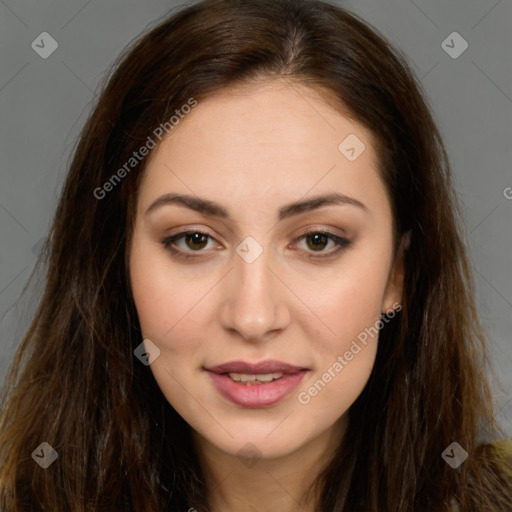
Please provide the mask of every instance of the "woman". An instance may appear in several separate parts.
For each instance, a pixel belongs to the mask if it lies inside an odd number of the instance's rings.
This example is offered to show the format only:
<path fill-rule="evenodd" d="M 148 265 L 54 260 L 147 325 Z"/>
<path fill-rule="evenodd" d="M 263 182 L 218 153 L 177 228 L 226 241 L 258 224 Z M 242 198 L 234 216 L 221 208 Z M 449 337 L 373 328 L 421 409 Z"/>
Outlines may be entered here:
<path fill-rule="evenodd" d="M 502 433 L 495 424 L 486 373 L 486 339 L 476 311 L 471 274 L 462 238 L 462 226 L 444 147 L 419 87 L 403 59 L 384 39 L 357 17 L 324 2 L 281 0 L 207 0 L 181 10 L 135 42 L 118 63 L 80 137 L 57 210 L 47 249 L 47 282 L 43 299 L 7 377 L 0 427 L 0 505 L 3 510 L 268 511 L 512 511 L 512 464 L 502 443 L 490 443 Z"/>

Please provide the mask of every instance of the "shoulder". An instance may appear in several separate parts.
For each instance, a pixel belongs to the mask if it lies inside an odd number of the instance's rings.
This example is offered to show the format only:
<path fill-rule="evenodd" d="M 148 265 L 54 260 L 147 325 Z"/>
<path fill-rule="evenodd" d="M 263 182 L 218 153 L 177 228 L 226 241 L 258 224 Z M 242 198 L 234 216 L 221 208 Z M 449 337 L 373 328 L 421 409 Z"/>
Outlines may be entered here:
<path fill-rule="evenodd" d="M 507 439 L 503 440 L 497 440 L 490 443 L 489 444 L 494 450 L 508 458 L 512 458 L 512 439 Z"/>
<path fill-rule="evenodd" d="M 488 442 L 479 448 L 482 450 L 482 459 L 486 460 L 501 473 L 508 478 L 512 478 L 512 439 L 501 439 Z"/>
<path fill-rule="evenodd" d="M 478 481 L 482 483 L 486 496 L 494 496 L 497 501 L 495 507 L 487 510 L 511 510 L 512 498 L 512 439 L 502 439 L 486 442 L 478 445 L 477 450 L 478 454 L 477 458 L 481 464 L 479 466 L 481 472 L 478 477 Z M 452 499 L 450 503 L 450 512 L 459 512 L 460 508 L 456 500 Z M 500 508 L 502 504 L 506 504 L 505 508 Z"/>
<path fill-rule="evenodd" d="M 501 439 L 499 440 L 492 441 L 482 446 L 484 458 L 489 458 L 503 470 L 508 476 L 512 477 L 512 439 Z"/>

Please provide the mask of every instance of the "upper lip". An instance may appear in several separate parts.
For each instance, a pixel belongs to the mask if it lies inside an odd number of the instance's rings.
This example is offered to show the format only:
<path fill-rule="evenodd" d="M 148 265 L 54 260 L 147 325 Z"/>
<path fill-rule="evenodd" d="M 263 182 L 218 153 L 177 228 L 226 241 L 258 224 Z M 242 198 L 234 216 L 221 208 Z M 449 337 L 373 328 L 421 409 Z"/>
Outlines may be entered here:
<path fill-rule="evenodd" d="M 276 373 L 293 374 L 308 369 L 285 363 L 281 361 L 273 360 L 267 360 L 256 363 L 251 363 L 237 360 L 210 367 L 204 368 L 207 370 L 218 374 L 231 373 L 236 373 L 252 375 Z"/>

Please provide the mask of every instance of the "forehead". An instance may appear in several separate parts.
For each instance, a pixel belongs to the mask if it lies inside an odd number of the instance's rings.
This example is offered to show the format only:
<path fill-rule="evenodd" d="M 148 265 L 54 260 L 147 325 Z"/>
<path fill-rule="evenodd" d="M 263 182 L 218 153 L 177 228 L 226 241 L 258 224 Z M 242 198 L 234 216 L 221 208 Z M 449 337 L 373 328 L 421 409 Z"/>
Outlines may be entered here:
<path fill-rule="evenodd" d="M 141 197 L 146 205 L 159 194 L 174 191 L 211 197 L 221 197 L 231 202 L 249 206 L 248 200 L 279 198 L 297 199 L 309 193 L 316 194 L 337 191 L 354 196 L 364 196 L 374 200 L 386 193 L 380 175 L 372 134 L 356 121 L 334 109 L 320 92 L 307 86 L 282 80 L 276 80 L 271 82 L 227 89 L 200 101 L 163 140 L 151 155 L 142 184 Z"/>

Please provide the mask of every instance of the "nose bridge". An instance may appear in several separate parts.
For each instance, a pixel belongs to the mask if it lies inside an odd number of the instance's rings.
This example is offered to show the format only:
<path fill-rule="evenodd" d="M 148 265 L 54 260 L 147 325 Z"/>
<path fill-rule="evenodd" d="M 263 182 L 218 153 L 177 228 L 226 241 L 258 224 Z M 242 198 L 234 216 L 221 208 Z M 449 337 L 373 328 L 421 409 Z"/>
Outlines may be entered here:
<path fill-rule="evenodd" d="M 225 328 L 237 331 L 244 339 L 261 340 L 268 332 L 285 327 L 288 317 L 285 305 L 281 301 L 281 292 L 278 288 L 280 283 L 269 269 L 272 265 L 272 254 L 270 250 L 265 248 L 252 237 L 247 237 L 236 249 L 233 272 L 230 272 L 228 292 L 223 305 L 222 316 L 222 322 Z"/>

